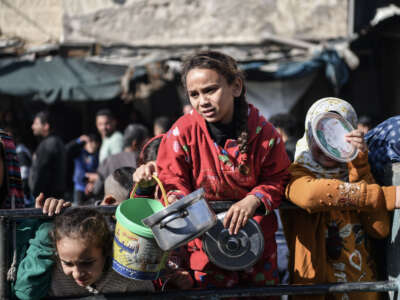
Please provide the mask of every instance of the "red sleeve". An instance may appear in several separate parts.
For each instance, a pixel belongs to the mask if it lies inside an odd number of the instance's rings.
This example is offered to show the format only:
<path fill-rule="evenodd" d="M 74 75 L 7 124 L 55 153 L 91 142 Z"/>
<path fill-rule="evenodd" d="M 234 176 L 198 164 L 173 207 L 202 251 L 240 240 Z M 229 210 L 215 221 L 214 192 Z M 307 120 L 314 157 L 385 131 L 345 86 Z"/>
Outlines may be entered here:
<path fill-rule="evenodd" d="M 178 134 L 175 132 L 176 128 L 182 128 L 180 127 L 174 126 L 174 130 L 171 129 L 164 137 L 159 147 L 157 158 L 157 169 L 160 180 L 161 180 L 168 195 L 175 194 L 178 198 L 188 194 L 194 190 L 191 183 L 192 166 L 190 162 L 190 156 L 187 150 L 187 144 L 184 136 L 180 133 Z"/>
<path fill-rule="evenodd" d="M 152 281 L 152 282 L 155 289 L 155 291 L 162 291 L 163 282 L 160 278 L 158 279 Z"/>
<path fill-rule="evenodd" d="M 260 199 L 264 203 L 267 213 L 278 207 L 280 204 L 284 193 L 284 189 L 289 180 L 289 174 L 288 169 L 290 162 L 285 149 L 285 146 L 278 132 L 272 127 L 266 126 L 265 131 L 270 133 L 268 134 L 264 134 L 262 138 L 262 147 L 267 149 L 266 155 L 261 160 L 261 168 L 259 178 L 258 185 L 253 188 L 249 194 L 254 195 Z"/>

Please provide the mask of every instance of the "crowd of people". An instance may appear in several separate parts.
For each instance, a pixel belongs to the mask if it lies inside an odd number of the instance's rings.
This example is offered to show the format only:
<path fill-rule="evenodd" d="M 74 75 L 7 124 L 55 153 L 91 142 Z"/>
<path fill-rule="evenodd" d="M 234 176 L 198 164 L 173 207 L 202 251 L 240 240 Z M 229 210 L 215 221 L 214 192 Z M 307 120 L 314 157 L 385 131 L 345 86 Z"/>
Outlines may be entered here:
<path fill-rule="evenodd" d="M 308 111 L 303 132 L 293 116 L 281 113 L 266 120 L 255 106 L 247 102 L 244 76 L 233 58 L 220 52 L 204 51 L 187 58 L 183 63 L 182 80 L 190 105 L 184 107 L 184 114 L 173 124 L 165 116 L 156 120 L 152 133 L 142 124 L 130 124 L 122 133 L 116 130 L 116 119 L 110 110 L 99 110 L 96 115 L 96 126 L 101 139 L 94 134 L 82 135 L 65 146 L 53 130 L 53 116 L 47 112 L 38 112 L 32 125 L 33 134 L 42 138 L 33 156 L 22 144 L 15 146 L 9 133 L 0 131 L 1 148 L 0 181 L 4 197 L 1 208 L 14 208 L 33 205 L 49 215 L 57 215 L 54 221 L 39 221 L 19 224 L 25 235 L 21 241 L 18 268 L 12 292 L 19 299 L 40 299 L 46 296 L 68 296 L 168 289 L 223 288 L 275 285 L 279 283 L 306 284 L 377 281 L 382 278 L 374 241 L 387 237 L 390 230 L 390 211 L 400 207 L 400 192 L 397 186 L 382 186 L 382 173 L 386 165 L 400 160 L 400 122 L 396 116 L 372 129 L 370 119 L 359 123 L 355 109 L 347 102 L 337 98 L 326 98 L 316 101 Z M 233 201 L 222 222 L 231 235 L 236 235 L 252 218 L 261 228 L 265 246 L 259 259 L 252 267 L 239 271 L 228 271 L 212 263 L 203 249 L 201 236 L 170 253 L 168 274 L 156 281 L 143 281 L 124 278 L 111 268 L 111 249 L 115 219 L 104 217 L 89 205 L 118 205 L 128 198 L 136 183 L 136 194 L 173 203 L 201 187 L 207 201 Z M 346 141 L 359 151 L 357 157 L 348 163 L 339 162 L 326 155 L 315 140 L 311 127 L 316 118 L 326 112 L 336 113 L 349 122 L 354 129 L 345 136 Z M 326 296 L 312 296 L 312 299 L 379 299 L 383 296 L 374 292 L 343 293 Z M 69 164 L 73 161 L 73 203 L 64 200 Z M 166 198 L 161 200 L 153 177 L 155 173 L 167 191 Z M 288 210 L 278 209 L 284 198 L 300 208 Z M 17 156 L 21 159 L 21 173 L 15 176 Z M 295 295 L 292 299 L 310 299 L 309 295 Z M 71 205 L 75 206 L 61 215 L 62 210 Z"/>

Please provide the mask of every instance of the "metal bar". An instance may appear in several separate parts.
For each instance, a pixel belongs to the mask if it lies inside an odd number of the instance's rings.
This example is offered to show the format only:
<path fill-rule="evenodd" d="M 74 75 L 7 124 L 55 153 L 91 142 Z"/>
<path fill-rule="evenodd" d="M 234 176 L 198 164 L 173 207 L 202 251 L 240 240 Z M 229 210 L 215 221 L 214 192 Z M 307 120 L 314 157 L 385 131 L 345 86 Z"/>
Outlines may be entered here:
<path fill-rule="evenodd" d="M 307 294 L 312 295 L 333 293 L 356 292 L 379 292 L 398 291 L 397 281 L 383 281 L 381 282 L 344 283 L 336 284 L 304 285 L 279 285 L 267 287 L 243 288 L 221 289 L 196 290 L 182 291 L 177 291 L 149 293 L 129 293 L 104 295 L 105 299 L 113 300 L 132 299 L 186 299 L 195 299 L 207 297 L 206 299 L 211 299 L 233 297 L 266 296 L 289 295 L 305 295 Z M 57 298 L 54 297 L 46 299 L 75 299 L 72 297 Z"/>
<path fill-rule="evenodd" d="M 303 40 L 280 36 L 269 33 L 266 34 L 262 36 L 263 40 L 262 39 L 262 44 L 266 44 L 268 42 L 273 42 L 275 43 L 287 45 L 292 47 L 297 48 L 308 50 L 310 50 L 319 45 L 317 44 L 311 43 Z"/>
<path fill-rule="evenodd" d="M 0 217 L 0 298 L 1 300 L 6 299 L 8 299 L 8 283 L 7 279 L 8 263 L 8 246 L 7 239 L 7 218 L 3 217 Z"/>
<path fill-rule="evenodd" d="M 6 217 L 11 219 L 38 218 L 52 218 L 42 213 L 42 209 L 38 208 L 25 208 L 21 209 L 0 209 L 0 217 Z M 88 206 L 102 213 L 107 214 L 114 214 L 116 209 L 116 206 Z M 66 208 L 62 210 L 64 212 L 72 208 Z"/>
<path fill-rule="evenodd" d="M 42 213 L 42 209 L 36 208 L 26 208 L 22 209 L 0 209 L 0 217 L 6 217 L 12 219 L 37 218 L 52 218 Z M 228 210 L 234 202 L 230 201 L 213 201 L 209 203 L 215 212 L 220 212 Z M 114 214 L 117 206 L 87 206 L 94 209 L 104 214 L 109 215 Z M 283 201 L 279 209 L 300 209 L 300 208 L 291 203 L 287 201 Z M 66 208 L 62 210 L 64 212 L 72 208 Z"/>
<path fill-rule="evenodd" d="M 347 36 L 351 38 L 354 34 L 354 23 L 355 5 L 355 0 L 349 0 L 348 3 L 348 18 L 347 27 L 348 25 L 347 32 Z"/>

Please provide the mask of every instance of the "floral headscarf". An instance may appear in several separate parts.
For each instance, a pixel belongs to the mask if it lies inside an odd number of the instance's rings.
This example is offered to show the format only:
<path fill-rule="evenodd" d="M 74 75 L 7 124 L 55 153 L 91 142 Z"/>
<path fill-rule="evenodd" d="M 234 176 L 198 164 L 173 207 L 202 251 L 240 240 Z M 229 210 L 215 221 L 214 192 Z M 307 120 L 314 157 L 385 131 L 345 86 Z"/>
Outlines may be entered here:
<path fill-rule="evenodd" d="M 330 98 L 324 98 L 317 101 L 311 106 L 306 115 L 305 128 L 305 134 L 296 144 L 295 160 L 294 162 L 299 164 L 313 172 L 317 178 L 326 178 L 346 180 L 348 179 L 348 169 L 346 163 L 341 163 L 338 167 L 327 169 L 314 160 L 310 149 L 312 133 L 311 125 L 314 119 L 320 114 L 328 112 L 335 112 L 339 114 L 351 124 L 355 129 L 357 125 L 357 116 L 353 107 L 346 101 L 336 98 L 328 97 Z"/>
<path fill-rule="evenodd" d="M 384 169 L 387 164 L 391 162 L 400 162 L 400 116 L 396 116 L 388 119 L 372 129 L 366 134 L 365 139 L 368 145 L 369 153 L 369 160 L 371 167 L 373 173 L 378 182 L 383 183 L 382 179 L 384 176 Z"/>

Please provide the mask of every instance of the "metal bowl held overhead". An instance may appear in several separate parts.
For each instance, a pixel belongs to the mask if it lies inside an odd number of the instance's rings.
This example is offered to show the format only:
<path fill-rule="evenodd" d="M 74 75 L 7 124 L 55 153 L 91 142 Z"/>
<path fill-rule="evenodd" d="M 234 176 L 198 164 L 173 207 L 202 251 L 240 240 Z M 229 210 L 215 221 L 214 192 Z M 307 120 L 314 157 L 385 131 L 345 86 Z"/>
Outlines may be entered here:
<path fill-rule="evenodd" d="M 203 196 L 205 191 L 201 188 L 177 201 L 160 211 L 142 220 L 144 224 L 151 228 L 155 239 L 160 248 L 165 251 L 171 250 L 185 244 L 201 235 L 215 225 L 217 220 L 214 212 L 209 206 L 206 200 Z"/>
<path fill-rule="evenodd" d="M 240 229 L 237 235 L 230 235 L 228 229 L 224 229 L 223 222 L 226 212 L 224 212 L 217 215 L 217 224 L 204 234 L 203 239 L 203 248 L 211 262 L 223 269 L 234 271 L 247 269 L 254 265 L 260 258 L 264 250 L 264 238 L 260 226 L 253 219 L 249 219 L 245 226 Z"/>
<path fill-rule="evenodd" d="M 354 129 L 350 123 L 339 114 L 332 112 L 327 112 L 319 115 L 312 121 L 311 127 L 314 140 L 325 155 L 336 161 L 344 163 L 351 161 L 357 157 L 358 153 L 358 149 L 350 143 L 346 141 L 345 135 Z"/>

